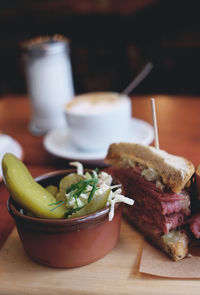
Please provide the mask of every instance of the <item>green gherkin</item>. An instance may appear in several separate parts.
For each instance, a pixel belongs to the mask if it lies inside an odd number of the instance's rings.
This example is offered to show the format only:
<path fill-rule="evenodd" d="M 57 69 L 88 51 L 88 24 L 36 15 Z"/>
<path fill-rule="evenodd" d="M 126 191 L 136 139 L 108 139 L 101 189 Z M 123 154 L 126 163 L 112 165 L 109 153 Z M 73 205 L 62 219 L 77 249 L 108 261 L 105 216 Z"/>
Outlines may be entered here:
<path fill-rule="evenodd" d="M 72 218 L 79 217 L 92 213 L 93 213 L 105 207 L 110 193 L 110 189 L 109 189 L 100 195 L 98 195 L 96 194 L 89 203 L 82 208 L 80 210 L 73 213 L 69 216 L 68 217 L 68 218 Z"/>
<path fill-rule="evenodd" d="M 2 162 L 2 168 L 5 181 L 8 190 L 12 196 L 12 197 L 21 207 L 34 215 L 34 216 L 42 218 L 50 218 L 54 219 L 63 218 L 66 210 L 65 206 L 61 206 L 51 212 L 49 204 L 56 202 L 55 197 L 39 184 L 34 180 L 27 168 L 23 163 L 23 162 L 13 155 L 9 153 L 4 155 Z"/>
<path fill-rule="evenodd" d="M 58 192 L 58 188 L 56 186 L 52 185 L 48 185 L 48 186 L 44 188 L 55 197 L 56 197 L 56 196 Z"/>
<path fill-rule="evenodd" d="M 75 184 L 81 180 L 85 179 L 84 178 L 82 175 L 74 174 L 70 174 L 66 176 L 65 176 L 60 180 L 59 187 L 59 191 L 56 196 L 56 198 L 59 202 L 59 200 L 63 200 L 65 199 L 65 195 L 66 191 L 70 186 L 71 188 L 71 185 Z"/>

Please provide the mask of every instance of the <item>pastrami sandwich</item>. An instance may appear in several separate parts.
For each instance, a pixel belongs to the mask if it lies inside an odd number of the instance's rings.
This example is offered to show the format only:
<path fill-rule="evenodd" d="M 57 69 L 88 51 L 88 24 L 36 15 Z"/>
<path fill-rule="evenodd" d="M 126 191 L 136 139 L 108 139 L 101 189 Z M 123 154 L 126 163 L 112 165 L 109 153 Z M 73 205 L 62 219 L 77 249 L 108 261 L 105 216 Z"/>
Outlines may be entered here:
<path fill-rule="evenodd" d="M 123 207 L 125 217 L 141 231 L 152 243 L 156 245 L 169 255 L 176 261 L 185 257 L 188 253 L 188 235 L 181 227 L 190 215 L 191 211 L 190 206 L 191 202 L 190 197 L 191 183 L 191 179 L 195 171 L 194 165 L 184 158 L 172 155 L 162 150 L 152 147 L 139 144 L 129 143 L 119 143 L 115 144 L 111 144 L 109 148 L 108 153 L 105 159 L 105 163 L 113 165 L 108 168 L 109 172 L 119 179 L 124 187 L 126 193 L 129 198 L 133 198 L 135 202 L 133 207 Z"/>

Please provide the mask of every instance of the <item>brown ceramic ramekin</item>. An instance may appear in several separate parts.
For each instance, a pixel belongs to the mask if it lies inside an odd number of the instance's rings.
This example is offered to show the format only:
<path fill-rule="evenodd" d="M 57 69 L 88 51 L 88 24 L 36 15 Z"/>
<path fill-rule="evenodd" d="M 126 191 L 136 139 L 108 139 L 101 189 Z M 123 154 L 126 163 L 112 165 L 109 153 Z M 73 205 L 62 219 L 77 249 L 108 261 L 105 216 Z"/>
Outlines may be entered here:
<path fill-rule="evenodd" d="M 98 260 L 107 254 L 116 244 L 119 238 L 121 218 L 121 208 L 120 203 L 115 205 L 115 214 L 112 221 L 108 221 L 109 207 L 104 208 L 96 212 L 83 217 L 71 219 L 44 219 L 28 216 L 22 213 L 22 209 L 16 205 L 11 196 L 8 201 L 8 210 L 14 220 L 25 251 L 31 258 L 39 263 L 53 267 L 66 268 L 82 266 Z M 42 175 L 36 179 L 41 185 L 46 186 L 50 184 L 58 185 L 61 178 L 66 175 L 76 171 L 74 170 L 62 170 Z"/>

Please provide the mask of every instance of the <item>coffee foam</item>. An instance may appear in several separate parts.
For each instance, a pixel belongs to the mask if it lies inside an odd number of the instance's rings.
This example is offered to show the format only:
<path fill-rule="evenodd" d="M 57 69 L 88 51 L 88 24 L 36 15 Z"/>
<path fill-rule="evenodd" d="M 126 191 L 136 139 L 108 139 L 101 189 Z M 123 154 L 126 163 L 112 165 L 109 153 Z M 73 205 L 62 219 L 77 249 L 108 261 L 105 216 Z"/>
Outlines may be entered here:
<path fill-rule="evenodd" d="M 119 98 L 119 94 L 115 93 L 90 93 L 92 94 L 87 94 L 78 96 L 73 100 L 69 103 L 67 104 L 66 109 L 69 112 L 75 114 L 82 114 L 86 115 L 95 114 L 100 114 L 111 111 L 112 110 L 117 108 L 121 108 L 125 103 L 127 103 L 128 98 L 124 96 L 123 96 Z"/>

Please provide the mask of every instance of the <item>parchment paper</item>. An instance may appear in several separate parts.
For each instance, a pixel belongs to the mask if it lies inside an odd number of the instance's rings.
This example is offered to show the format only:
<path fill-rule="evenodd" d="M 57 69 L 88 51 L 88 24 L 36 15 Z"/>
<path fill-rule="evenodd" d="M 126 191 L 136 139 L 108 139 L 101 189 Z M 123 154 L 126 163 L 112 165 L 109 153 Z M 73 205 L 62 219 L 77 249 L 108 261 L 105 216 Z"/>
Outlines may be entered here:
<path fill-rule="evenodd" d="M 139 272 L 152 275 L 170 278 L 199 279 L 200 277 L 200 258 L 199 254 L 200 246 L 200 240 L 197 244 L 193 244 L 189 252 L 193 253 L 191 257 L 185 258 L 177 262 L 173 261 L 167 256 L 159 250 L 147 243 L 144 243 L 139 271 Z"/>

